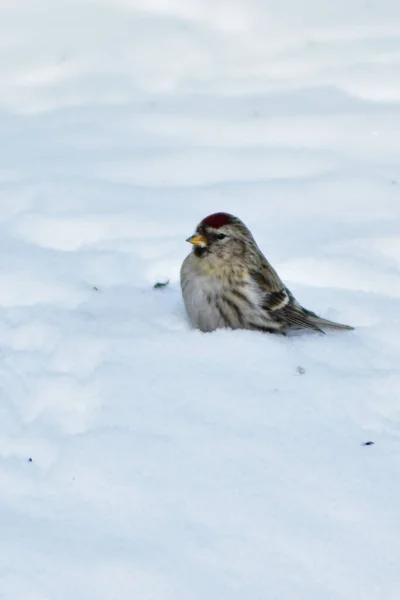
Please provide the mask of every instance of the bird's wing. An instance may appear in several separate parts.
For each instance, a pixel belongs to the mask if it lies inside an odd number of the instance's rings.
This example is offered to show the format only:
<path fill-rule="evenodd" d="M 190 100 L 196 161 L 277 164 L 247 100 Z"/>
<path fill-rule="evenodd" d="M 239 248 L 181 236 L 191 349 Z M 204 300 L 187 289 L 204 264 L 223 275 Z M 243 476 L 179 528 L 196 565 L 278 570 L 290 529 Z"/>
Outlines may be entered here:
<path fill-rule="evenodd" d="M 302 308 L 294 304 L 290 304 L 280 311 L 280 318 L 284 319 L 287 324 L 292 327 L 297 328 L 303 328 L 308 329 L 319 332 L 324 334 L 325 332 L 314 322 L 310 318 L 306 313 L 302 311 Z"/>
<path fill-rule="evenodd" d="M 277 273 L 265 258 L 264 256 L 261 268 L 257 268 L 251 269 L 249 271 L 250 278 L 257 283 L 261 290 L 267 293 L 281 293 L 285 288 L 284 284 L 279 277 Z"/>
<path fill-rule="evenodd" d="M 274 320 L 288 327 L 308 329 L 324 333 L 321 327 L 352 330 L 354 328 L 327 320 L 320 317 L 315 313 L 304 308 L 299 304 L 290 291 L 283 283 L 276 272 L 264 256 L 264 261 L 261 269 L 255 269 L 249 272 L 250 277 L 254 280 L 261 292 L 262 298 L 261 306 Z"/>
<path fill-rule="evenodd" d="M 284 285 L 277 274 L 271 266 L 267 263 L 262 271 L 256 271 L 250 272 L 250 275 L 257 284 L 263 293 L 262 308 L 275 320 L 284 324 L 288 327 L 299 328 L 303 328 L 324 333 L 320 327 L 314 322 L 295 299 L 291 293 Z"/>
<path fill-rule="evenodd" d="M 288 327 L 309 329 L 323 333 L 322 329 L 316 324 L 297 302 L 287 288 L 284 288 L 278 292 L 273 292 L 266 295 L 263 301 L 262 307 L 277 320 L 284 322 Z"/>
<path fill-rule="evenodd" d="M 269 312 L 273 312 L 278 311 L 282 309 L 287 306 L 290 302 L 290 297 L 288 293 L 285 288 L 280 289 L 282 290 L 271 292 L 266 292 L 263 298 L 262 307 Z"/>

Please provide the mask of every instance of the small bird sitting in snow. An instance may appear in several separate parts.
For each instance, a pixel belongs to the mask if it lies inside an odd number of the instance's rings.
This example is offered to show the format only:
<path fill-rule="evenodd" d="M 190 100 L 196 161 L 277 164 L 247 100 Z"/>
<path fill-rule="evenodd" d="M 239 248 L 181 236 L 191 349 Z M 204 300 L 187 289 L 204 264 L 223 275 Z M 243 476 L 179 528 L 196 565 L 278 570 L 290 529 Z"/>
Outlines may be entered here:
<path fill-rule="evenodd" d="M 181 270 L 181 286 L 186 311 L 193 326 L 206 333 L 221 328 L 258 330 L 264 332 L 285 334 L 292 329 L 307 329 L 323 333 L 322 328 L 352 330 L 352 327 L 327 320 L 304 308 L 300 305 L 261 252 L 248 228 L 238 218 L 226 213 L 215 213 L 203 219 L 192 236 L 187 241 L 193 244 L 193 250 L 184 261 Z"/>

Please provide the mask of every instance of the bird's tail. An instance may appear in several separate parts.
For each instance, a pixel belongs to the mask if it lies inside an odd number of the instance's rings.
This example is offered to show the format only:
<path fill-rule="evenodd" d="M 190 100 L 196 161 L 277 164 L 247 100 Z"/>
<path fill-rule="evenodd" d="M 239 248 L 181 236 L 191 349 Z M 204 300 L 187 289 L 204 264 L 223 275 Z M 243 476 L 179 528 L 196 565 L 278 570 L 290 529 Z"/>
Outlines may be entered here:
<path fill-rule="evenodd" d="M 325 319 L 318 316 L 313 313 L 312 312 L 309 316 L 310 322 L 314 324 L 320 328 L 326 328 L 344 330 L 354 330 L 354 327 Z"/>

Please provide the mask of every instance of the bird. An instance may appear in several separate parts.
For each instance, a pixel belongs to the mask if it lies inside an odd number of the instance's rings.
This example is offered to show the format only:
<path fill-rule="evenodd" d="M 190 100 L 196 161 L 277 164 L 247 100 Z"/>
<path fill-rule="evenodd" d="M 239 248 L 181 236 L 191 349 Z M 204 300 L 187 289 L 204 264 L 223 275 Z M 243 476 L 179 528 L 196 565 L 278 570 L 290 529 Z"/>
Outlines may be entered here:
<path fill-rule="evenodd" d="M 203 332 L 210 332 L 220 329 L 241 329 L 286 335 L 295 330 L 302 329 L 325 334 L 324 329 L 353 330 L 353 327 L 325 319 L 300 305 L 291 292 L 282 281 L 276 271 L 262 253 L 250 231 L 240 219 L 229 213 L 219 212 L 208 216 L 201 221 L 193 234 L 186 241 L 192 244 L 192 250 L 182 263 L 180 278 L 183 300 L 189 320 L 193 327 Z"/>

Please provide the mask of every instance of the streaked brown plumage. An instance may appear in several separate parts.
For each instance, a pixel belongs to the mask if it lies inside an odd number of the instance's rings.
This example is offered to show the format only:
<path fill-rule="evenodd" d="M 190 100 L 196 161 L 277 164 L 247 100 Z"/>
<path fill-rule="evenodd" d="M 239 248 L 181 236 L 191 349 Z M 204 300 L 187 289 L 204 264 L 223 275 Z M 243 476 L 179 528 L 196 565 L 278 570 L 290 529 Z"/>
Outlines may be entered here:
<path fill-rule="evenodd" d="M 304 308 L 298 303 L 258 247 L 251 233 L 238 218 L 226 213 L 216 213 L 203 219 L 196 229 L 196 233 L 187 240 L 193 244 L 193 250 L 184 261 L 181 270 L 181 284 L 183 297 L 187 313 L 193 326 L 205 332 L 212 331 L 219 328 L 246 329 L 285 334 L 292 329 L 307 329 L 323 333 L 322 328 L 344 329 L 351 330 L 352 327 L 327 320 Z"/>

